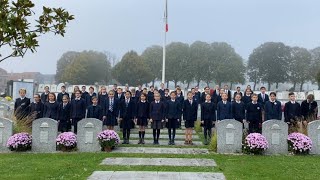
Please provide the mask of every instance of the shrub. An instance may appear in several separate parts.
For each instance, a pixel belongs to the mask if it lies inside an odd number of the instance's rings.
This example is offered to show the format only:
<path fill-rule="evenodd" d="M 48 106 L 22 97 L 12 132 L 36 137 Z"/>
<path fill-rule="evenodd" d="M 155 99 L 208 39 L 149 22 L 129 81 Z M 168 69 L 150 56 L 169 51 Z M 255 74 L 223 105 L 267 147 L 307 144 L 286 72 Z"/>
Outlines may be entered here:
<path fill-rule="evenodd" d="M 26 151 L 31 149 L 32 138 L 28 133 L 22 132 L 24 133 L 19 133 L 15 134 L 8 139 L 7 143 L 7 147 L 12 151 Z"/>
<path fill-rule="evenodd" d="M 307 136 L 301 133 L 292 133 L 288 135 L 288 139 L 289 149 L 295 154 L 308 154 L 312 147 L 312 140 Z"/>
<path fill-rule="evenodd" d="M 268 142 L 264 136 L 259 133 L 250 133 L 245 139 L 244 148 L 243 148 L 245 153 L 251 154 L 262 154 L 268 147 Z"/>
<path fill-rule="evenodd" d="M 102 148 L 109 147 L 114 147 L 118 145 L 119 145 L 120 141 L 120 138 L 118 134 L 113 130 L 105 130 L 101 132 L 100 132 L 97 137 L 98 140 L 100 145 Z"/>
<path fill-rule="evenodd" d="M 56 143 L 58 147 L 58 149 L 65 151 L 70 150 L 72 150 L 76 148 L 77 142 L 77 138 L 76 134 L 75 134 L 72 132 L 66 132 L 59 134 L 57 138 L 56 139 Z"/>

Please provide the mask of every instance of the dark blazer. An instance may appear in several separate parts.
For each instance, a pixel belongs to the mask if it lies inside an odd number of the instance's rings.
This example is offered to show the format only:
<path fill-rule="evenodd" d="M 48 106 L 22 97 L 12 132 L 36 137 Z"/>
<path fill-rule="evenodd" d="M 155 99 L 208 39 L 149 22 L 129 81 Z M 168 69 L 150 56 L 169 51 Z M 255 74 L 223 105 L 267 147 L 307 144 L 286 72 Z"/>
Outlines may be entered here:
<path fill-rule="evenodd" d="M 30 111 L 29 115 L 34 115 L 36 120 L 37 119 L 38 119 L 43 117 L 44 109 L 44 105 L 41 101 L 38 103 L 32 102 L 30 105 Z"/>
<path fill-rule="evenodd" d="M 190 103 L 188 99 L 186 99 L 185 101 L 184 99 L 183 108 L 183 119 L 187 121 L 196 121 L 197 119 L 198 107 L 198 103 L 196 102 L 192 102 L 192 106 Z"/>
<path fill-rule="evenodd" d="M 92 95 L 91 95 L 88 93 L 86 97 L 86 103 L 87 107 L 91 105 L 92 105 L 92 97 L 97 97 L 97 95 L 94 91 Z"/>
<path fill-rule="evenodd" d="M 81 90 L 81 98 L 85 100 L 86 100 L 88 93 L 87 91 L 83 92 Z"/>
<path fill-rule="evenodd" d="M 179 97 L 177 94 L 176 99 L 176 100 L 180 102 L 180 104 L 183 104 L 184 98 L 183 93 L 182 95 L 182 91 Z M 170 99 L 171 99 L 171 98 L 170 97 Z"/>
<path fill-rule="evenodd" d="M 254 104 L 251 102 L 247 104 L 246 120 L 250 122 L 252 122 L 261 123 L 262 121 L 262 105 L 259 103 Z"/>
<path fill-rule="evenodd" d="M 206 93 L 204 91 L 203 93 L 202 91 L 201 96 L 199 101 L 201 105 L 204 101 L 205 102 Z"/>
<path fill-rule="evenodd" d="M 289 122 L 292 120 L 290 119 L 295 119 L 300 117 L 301 115 L 301 109 L 300 104 L 296 102 L 293 105 L 290 100 L 289 102 L 285 103 L 284 112 L 285 122 Z"/>
<path fill-rule="evenodd" d="M 216 121 L 216 110 L 214 102 L 210 102 L 210 103 L 205 102 L 201 104 L 201 120 L 211 120 Z"/>
<path fill-rule="evenodd" d="M 125 99 L 120 102 L 120 118 L 125 119 L 134 119 L 135 115 L 135 103 L 131 98 L 130 100 L 128 104 L 129 105 L 126 105 L 126 101 Z"/>
<path fill-rule="evenodd" d="M 44 105 L 44 112 L 43 117 L 55 119 L 53 120 L 59 120 L 57 119 L 58 117 L 58 113 L 59 103 L 55 101 L 54 103 L 46 102 Z"/>
<path fill-rule="evenodd" d="M 172 100 L 168 100 L 166 104 L 166 119 L 180 119 L 182 114 L 182 106 L 180 102 L 176 100 L 173 102 Z"/>
<path fill-rule="evenodd" d="M 100 93 L 99 95 L 98 93 L 98 105 L 99 105 L 103 108 L 105 105 L 107 97 L 108 99 L 108 94 L 107 93 L 104 95 Z"/>
<path fill-rule="evenodd" d="M 230 90 L 226 90 L 228 91 L 226 92 L 228 97 L 227 101 L 231 102 L 231 91 Z"/>
<path fill-rule="evenodd" d="M 28 115 L 29 111 L 28 106 L 29 108 L 30 103 L 30 99 L 26 97 L 24 99 L 18 98 L 16 100 L 14 106 L 14 112 L 17 119 L 23 118 L 24 117 Z"/>
<path fill-rule="evenodd" d="M 150 103 L 147 101 L 144 103 L 140 101 L 138 102 L 137 102 L 136 106 L 135 115 L 136 117 L 134 118 L 145 118 L 149 119 L 150 113 L 149 114 Z"/>
<path fill-rule="evenodd" d="M 120 96 L 117 92 L 114 94 L 114 98 L 116 98 L 120 103 L 125 97 L 124 93 L 121 93 Z"/>
<path fill-rule="evenodd" d="M 202 94 L 198 91 L 199 92 L 195 92 L 194 99 L 195 100 L 196 100 L 198 104 L 200 103 L 201 95 Z"/>
<path fill-rule="evenodd" d="M 231 102 L 227 101 L 226 104 L 223 104 L 223 101 L 219 101 L 221 102 L 218 102 L 217 109 L 217 116 L 218 120 L 231 119 L 233 118 L 232 111 L 232 106 Z"/>
<path fill-rule="evenodd" d="M 161 97 L 161 101 L 166 102 L 172 98 L 168 95 L 169 96 L 166 96 L 165 95 Z"/>
<path fill-rule="evenodd" d="M 63 103 L 60 103 L 58 107 L 58 115 L 57 120 L 60 120 L 60 122 L 66 122 L 70 120 L 71 118 L 70 119 L 71 104 L 69 103 L 66 104 L 64 108 L 63 105 Z"/>
<path fill-rule="evenodd" d="M 136 90 L 136 96 L 139 97 L 140 97 L 140 96 L 143 91 L 144 90 Z"/>
<path fill-rule="evenodd" d="M 159 89 L 158 91 L 161 97 L 162 97 L 166 94 L 165 93 L 164 89 Z"/>
<path fill-rule="evenodd" d="M 42 104 L 43 103 L 48 102 L 48 99 L 49 91 L 48 94 L 42 93 L 40 97 L 41 99 Z"/>
<path fill-rule="evenodd" d="M 233 119 L 238 120 L 244 120 L 245 118 L 245 104 L 243 102 L 237 103 L 235 100 L 232 104 L 232 111 Z"/>
<path fill-rule="evenodd" d="M 66 93 L 65 91 L 64 95 L 61 91 L 60 93 L 58 93 L 57 97 L 57 101 L 58 103 L 62 103 L 63 96 L 65 95 L 69 97 L 69 93 Z"/>
<path fill-rule="evenodd" d="M 110 99 L 108 97 L 105 102 L 105 106 L 103 108 L 103 113 L 104 111 L 103 115 L 105 116 L 110 115 L 114 117 L 118 117 L 119 113 L 119 101 L 118 99 L 114 97 L 113 107 L 112 111 L 113 112 L 109 111 L 109 105 L 110 101 L 109 103 Z"/>
<path fill-rule="evenodd" d="M 264 106 L 267 101 L 269 101 L 269 97 L 266 93 L 265 96 L 265 97 L 263 100 L 262 95 L 261 93 L 259 94 L 258 95 L 258 103 L 259 103 Z"/>
<path fill-rule="evenodd" d="M 236 92 L 238 91 L 234 92 L 233 97 L 234 102 L 235 100 L 235 96 L 238 94 L 240 94 L 242 99 L 243 95 L 242 92 Z"/>
<path fill-rule="evenodd" d="M 318 106 L 316 101 L 314 101 L 310 103 L 306 100 L 304 100 L 301 104 L 301 115 L 306 119 L 311 116 L 314 118 L 316 118 L 317 113 L 318 109 L 317 110 Z"/>
<path fill-rule="evenodd" d="M 70 113 L 71 115 L 71 119 L 83 119 L 85 117 L 86 109 L 86 103 L 84 99 L 80 98 L 80 100 L 73 99 L 71 102 L 71 109 Z"/>
<path fill-rule="evenodd" d="M 95 118 L 101 120 L 102 120 L 103 114 L 103 108 L 99 105 L 93 106 L 95 105 L 89 105 L 87 108 L 87 118 Z"/>
<path fill-rule="evenodd" d="M 281 102 L 277 101 L 276 100 L 273 104 L 271 101 L 267 101 L 265 104 L 265 120 L 271 120 L 273 119 L 282 120 L 282 115 Z"/>
<path fill-rule="evenodd" d="M 152 121 L 157 121 L 164 120 L 165 116 L 165 103 L 161 101 L 158 103 L 157 104 L 154 100 L 152 103 L 151 101 L 150 108 L 150 119 L 154 120 Z"/>
<path fill-rule="evenodd" d="M 252 100 L 251 99 L 251 95 L 249 96 L 245 95 L 243 96 L 242 97 L 242 101 L 245 105 L 249 104 Z"/>

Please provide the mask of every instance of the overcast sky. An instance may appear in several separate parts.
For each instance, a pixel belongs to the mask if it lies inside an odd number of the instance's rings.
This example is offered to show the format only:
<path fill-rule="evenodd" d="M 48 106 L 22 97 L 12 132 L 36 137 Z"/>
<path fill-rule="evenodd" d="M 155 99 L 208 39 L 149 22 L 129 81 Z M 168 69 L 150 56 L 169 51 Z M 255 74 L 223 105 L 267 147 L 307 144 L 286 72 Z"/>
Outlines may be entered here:
<path fill-rule="evenodd" d="M 175 41 L 190 43 L 199 40 L 208 42 L 223 41 L 230 43 L 243 58 L 247 59 L 252 50 L 265 41 L 280 41 L 292 46 L 300 46 L 310 49 L 320 46 L 320 19 L 320 0 L 222 0 L 168 0 L 168 11 L 169 31 L 167 35 L 168 43 Z M 81 51 L 86 50 L 109 51 L 115 54 L 119 60 L 125 52 L 133 49 L 140 53 L 147 47 L 155 44 L 162 45 L 163 39 L 163 22 L 164 0 L 92 0 L 88 1 L 80 0 L 56 0 L 52 1 L 34 0 L 36 4 L 35 13 L 39 15 L 43 5 L 54 7 L 64 7 L 77 18 L 69 24 L 65 38 L 49 35 L 45 35 L 40 38 L 40 46 L 35 54 L 28 53 L 24 58 L 8 59 L 0 64 L 0 68 L 4 68 L 9 72 L 15 72 L 34 71 L 46 74 L 52 74 L 56 72 L 56 62 L 65 51 Z"/>

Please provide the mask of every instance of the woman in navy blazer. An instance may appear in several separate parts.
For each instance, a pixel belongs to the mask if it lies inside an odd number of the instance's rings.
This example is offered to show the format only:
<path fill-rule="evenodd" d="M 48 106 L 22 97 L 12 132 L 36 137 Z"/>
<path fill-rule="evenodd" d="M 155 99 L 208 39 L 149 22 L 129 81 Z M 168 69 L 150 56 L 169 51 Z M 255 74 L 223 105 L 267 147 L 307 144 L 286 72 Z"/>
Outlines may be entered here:
<path fill-rule="evenodd" d="M 120 128 L 124 129 L 123 130 L 123 143 L 121 144 L 129 144 L 130 132 L 131 129 L 134 128 L 135 107 L 135 103 L 134 100 L 131 99 L 131 93 L 130 91 L 126 91 L 125 94 L 125 99 L 122 100 L 120 104 Z"/>
<path fill-rule="evenodd" d="M 112 130 L 113 130 L 115 125 L 117 124 L 117 120 L 119 115 L 119 108 L 118 106 L 119 102 L 117 98 L 113 96 L 115 95 L 115 94 L 113 90 L 110 90 L 108 94 L 108 98 L 106 99 L 105 104 L 103 108 L 104 109 L 104 113 L 103 120 L 104 120 L 103 125 L 107 126 L 107 129 Z"/>
<path fill-rule="evenodd" d="M 59 105 L 57 101 L 56 103 L 56 97 L 54 93 L 49 93 L 48 96 L 48 100 L 49 101 L 45 102 L 44 107 L 44 117 L 49 118 L 56 120 L 59 120 L 57 119 L 58 117 L 58 107 Z"/>
<path fill-rule="evenodd" d="M 73 126 L 74 126 L 74 133 L 77 133 L 77 125 L 78 121 L 82 120 L 85 116 L 86 110 L 86 103 L 84 99 L 82 98 L 81 97 L 81 92 L 80 90 L 76 90 L 75 93 L 75 100 L 74 98 L 71 102 L 71 108 L 70 112 Z"/>
<path fill-rule="evenodd" d="M 137 102 L 136 107 L 135 120 L 137 125 L 139 125 L 139 140 L 138 144 L 145 144 L 144 140 L 145 132 L 145 127 L 148 126 L 149 113 L 149 109 L 150 105 L 148 101 L 147 103 L 147 94 L 146 94 L 142 92 L 140 94 L 139 102 Z"/>
<path fill-rule="evenodd" d="M 154 143 L 152 144 L 159 144 L 160 129 L 162 129 L 163 128 L 162 123 L 164 122 L 165 116 L 165 103 L 161 101 L 160 100 L 160 95 L 159 93 L 155 93 L 154 95 L 154 99 L 155 99 L 150 105 L 150 120 L 152 124 L 153 132 Z"/>
<path fill-rule="evenodd" d="M 214 102 L 211 101 L 211 95 L 209 94 L 207 94 L 205 98 L 205 103 L 204 101 L 201 105 L 201 126 L 203 127 L 204 131 L 205 142 L 203 143 L 206 145 L 208 145 L 208 138 L 207 138 L 209 135 L 209 143 L 210 141 L 212 136 L 212 132 L 213 124 L 216 120 L 216 111 Z"/>
<path fill-rule="evenodd" d="M 69 96 L 65 95 L 64 95 L 61 100 L 63 101 L 59 104 L 58 111 L 58 118 L 57 118 L 59 123 L 58 127 L 58 131 L 61 132 L 67 132 L 69 130 L 70 118 L 70 112 L 71 106 L 69 102 Z"/>
<path fill-rule="evenodd" d="M 183 106 L 183 118 L 185 122 L 185 125 L 186 129 L 185 133 L 186 139 L 185 137 L 185 142 L 186 146 L 188 144 L 192 145 L 192 135 L 195 121 L 197 120 L 198 104 L 197 102 L 193 100 L 193 96 L 191 91 L 190 90 L 187 94 L 187 99 L 184 101 Z"/>
<path fill-rule="evenodd" d="M 275 92 L 271 92 L 270 95 L 270 100 L 265 103 L 265 120 L 270 120 L 274 119 L 278 120 L 282 120 L 282 115 L 281 102 L 277 101 L 276 98 L 276 94 Z"/>

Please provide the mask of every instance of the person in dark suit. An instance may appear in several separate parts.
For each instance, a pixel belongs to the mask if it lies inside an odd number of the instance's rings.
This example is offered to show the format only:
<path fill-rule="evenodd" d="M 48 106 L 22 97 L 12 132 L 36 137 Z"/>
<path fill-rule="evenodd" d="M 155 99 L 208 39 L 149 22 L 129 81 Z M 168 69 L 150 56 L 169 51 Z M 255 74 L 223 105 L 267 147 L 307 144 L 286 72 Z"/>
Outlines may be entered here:
<path fill-rule="evenodd" d="M 148 126 L 149 113 L 149 109 L 150 105 L 148 101 L 147 103 L 147 94 L 143 93 L 140 94 L 140 99 L 137 103 L 136 106 L 135 121 L 138 126 L 139 124 L 139 140 L 138 144 L 145 144 L 144 140 L 145 134 L 145 127 Z"/>
<path fill-rule="evenodd" d="M 35 94 L 34 97 L 34 102 L 33 102 L 30 104 L 30 108 L 29 117 L 32 117 L 30 118 L 34 120 L 37 119 L 41 118 L 43 117 L 44 109 L 44 105 L 41 101 L 40 95 L 39 94 Z"/>
<path fill-rule="evenodd" d="M 107 126 L 107 129 L 112 130 L 114 130 L 114 126 L 117 124 L 117 120 L 119 116 L 119 100 L 113 96 L 115 95 L 115 94 L 113 90 L 110 90 L 108 94 L 108 99 L 107 99 L 103 108 L 104 109 L 103 124 L 103 125 Z"/>
<path fill-rule="evenodd" d="M 210 88 L 209 87 L 205 87 L 204 89 L 204 93 L 203 91 L 201 95 L 200 102 L 201 104 L 206 101 L 206 95 L 209 94 L 210 94 Z"/>
<path fill-rule="evenodd" d="M 48 101 L 48 96 L 50 92 L 49 93 L 49 88 L 50 87 L 46 86 L 44 88 L 44 93 L 41 94 L 41 100 L 44 105 L 46 101 L 47 103 Z"/>
<path fill-rule="evenodd" d="M 130 130 L 134 128 L 134 121 L 136 104 L 131 98 L 131 93 L 130 91 L 126 91 L 125 94 L 125 99 L 121 101 L 120 106 L 120 128 L 124 129 L 123 130 L 123 143 L 121 144 L 129 144 L 130 134 Z"/>
<path fill-rule="evenodd" d="M 120 102 L 125 98 L 124 95 L 122 88 L 118 88 L 116 94 L 115 93 L 115 98 Z"/>
<path fill-rule="evenodd" d="M 103 86 L 100 88 L 100 92 L 98 94 L 98 105 L 102 107 L 103 108 L 106 102 L 106 100 L 108 97 L 108 93 L 106 92 L 106 88 L 107 87 Z"/>
<path fill-rule="evenodd" d="M 97 95 L 94 91 L 94 87 L 91 86 L 89 89 L 89 91 L 86 97 L 86 103 L 87 107 L 91 105 L 92 105 L 93 101 L 92 103 L 92 98 L 95 97 L 97 97 Z"/>
<path fill-rule="evenodd" d="M 189 91 L 187 94 L 187 98 L 183 103 L 183 118 L 185 122 L 186 131 L 185 132 L 185 136 L 186 136 L 185 140 L 185 144 L 188 145 L 192 145 L 192 135 L 195 121 L 197 120 L 198 104 L 198 103 L 193 100 L 193 97 L 192 92 Z"/>
<path fill-rule="evenodd" d="M 241 91 L 241 88 L 238 86 L 236 89 L 236 90 L 233 95 L 233 99 L 235 102 L 235 98 L 238 93 L 239 95 L 240 93 L 241 99 L 243 95 Z"/>
<path fill-rule="evenodd" d="M 212 129 L 216 120 L 216 110 L 214 102 L 211 101 L 211 95 L 209 94 L 206 95 L 206 100 L 201 105 L 201 126 L 203 127 L 204 131 L 204 136 L 205 140 L 204 144 L 208 146 L 208 142 L 210 142 L 212 137 Z M 209 139 L 208 141 L 208 137 L 209 135 Z"/>
<path fill-rule="evenodd" d="M 197 86 L 196 85 L 194 89 L 195 91 L 194 97 L 195 96 L 194 100 L 197 100 L 198 105 L 200 103 L 201 93 L 199 90 L 199 87 Z"/>
<path fill-rule="evenodd" d="M 86 117 L 89 118 L 93 118 L 97 119 L 102 120 L 103 116 L 103 110 L 101 106 L 99 105 L 98 104 L 98 98 L 95 96 L 93 96 L 92 99 L 92 105 L 89 105 L 87 108 L 87 113 Z"/>
<path fill-rule="evenodd" d="M 140 96 L 143 91 L 142 86 L 140 85 L 138 85 L 138 89 L 136 91 L 136 95 L 139 99 L 140 97 Z"/>
<path fill-rule="evenodd" d="M 161 101 L 160 100 L 160 95 L 159 93 L 155 93 L 154 95 L 154 99 L 155 99 L 150 105 L 150 122 L 152 123 L 153 133 L 154 143 L 152 144 L 159 144 L 160 129 L 164 128 L 163 127 L 163 123 L 165 118 L 165 103 Z"/>
<path fill-rule="evenodd" d="M 70 127 L 71 123 L 70 120 L 70 116 L 71 104 L 69 102 L 69 97 L 68 95 L 64 95 L 62 98 L 62 102 L 59 104 L 58 108 L 58 112 L 57 119 L 59 124 L 58 125 L 58 131 L 61 132 L 66 132 L 70 130 L 71 129 Z"/>
<path fill-rule="evenodd" d="M 213 91 L 211 95 L 212 101 L 213 102 L 214 102 L 216 106 L 216 108 L 219 101 L 217 100 L 219 100 L 218 97 L 220 97 L 220 86 L 218 85 L 216 85 L 214 90 Z"/>
<path fill-rule="evenodd" d="M 74 89 L 72 94 L 71 95 L 71 100 L 74 100 L 76 97 L 75 92 L 79 90 L 80 90 L 79 86 L 74 86 Z"/>
<path fill-rule="evenodd" d="M 81 93 L 81 97 L 85 102 L 87 100 L 88 92 L 86 90 L 86 86 L 82 86 L 81 90 L 82 89 Z"/>
<path fill-rule="evenodd" d="M 69 97 L 69 93 L 66 92 L 66 87 L 65 86 L 61 86 L 61 91 L 62 92 L 58 93 L 57 100 L 58 103 L 62 103 L 62 99 L 64 95 L 65 97 L 65 95 Z"/>
<path fill-rule="evenodd" d="M 48 94 L 48 97 L 49 101 L 44 104 L 44 114 L 43 116 L 47 118 L 52 118 L 50 119 L 58 120 L 58 110 L 59 104 L 60 103 L 56 102 L 56 98 L 55 93 L 52 93 L 52 92 Z"/>
<path fill-rule="evenodd" d="M 237 120 L 238 121 L 243 124 L 243 128 L 244 127 L 245 117 L 245 105 L 242 101 L 241 103 L 241 96 L 240 94 L 236 94 L 235 99 L 235 100 L 232 104 L 232 111 L 233 119 Z"/>
<path fill-rule="evenodd" d="M 270 100 L 265 103 L 265 120 L 274 120 L 274 119 L 278 120 L 282 120 L 282 115 L 281 102 L 276 100 L 276 94 L 275 92 L 271 92 L 270 95 Z"/>
<path fill-rule="evenodd" d="M 256 101 L 258 100 L 258 94 L 252 94 L 252 102 L 251 102 L 247 105 L 246 120 L 248 121 L 249 125 L 249 133 L 260 133 L 260 128 L 259 126 L 262 122 L 262 105 Z"/>
<path fill-rule="evenodd" d="M 304 120 L 312 121 L 317 119 L 318 110 L 318 106 L 316 101 L 314 101 L 314 96 L 313 94 L 309 94 L 307 97 L 307 99 L 302 102 L 301 105 L 301 115 L 303 116 Z"/>
<path fill-rule="evenodd" d="M 227 99 L 228 102 L 231 102 L 231 98 L 232 100 L 231 95 L 231 91 L 229 90 L 229 86 L 228 85 L 224 85 L 224 91 L 227 95 L 228 98 Z"/>
<path fill-rule="evenodd" d="M 161 101 L 166 102 L 171 99 L 170 95 L 169 94 L 169 89 L 165 89 L 164 94 L 164 95 L 165 96 L 161 97 Z"/>
<path fill-rule="evenodd" d="M 175 93 L 176 91 L 176 100 L 182 105 L 185 99 L 184 98 L 182 91 L 180 87 L 177 87 Z M 178 128 L 181 128 L 181 121 L 179 121 L 178 126 Z"/>
<path fill-rule="evenodd" d="M 82 98 L 81 97 L 81 91 L 79 90 L 78 89 L 75 93 L 75 99 L 71 101 L 71 109 L 70 111 L 72 123 L 74 127 L 74 133 L 77 133 L 77 127 L 78 121 L 83 120 L 81 119 L 85 118 L 86 108 L 86 103 L 84 99 Z"/>
<path fill-rule="evenodd" d="M 265 87 L 261 87 L 260 90 L 261 92 L 258 96 L 258 103 L 259 103 L 264 107 L 265 104 L 268 100 L 269 102 L 269 97 L 266 93 L 266 88 Z"/>
<path fill-rule="evenodd" d="M 116 95 L 118 88 L 117 84 L 115 84 L 114 83 L 113 88 L 112 90 L 114 91 L 114 97 Z"/>
<path fill-rule="evenodd" d="M 161 83 L 160 86 L 159 92 L 161 96 L 161 99 L 165 94 L 165 90 L 164 83 Z"/>
<path fill-rule="evenodd" d="M 150 91 L 149 89 L 147 96 L 149 97 L 147 98 L 149 103 L 153 102 L 154 100 L 154 86 L 150 86 Z"/>
<path fill-rule="evenodd" d="M 228 96 L 225 92 L 221 94 L 222 98 L 222 101 L 218 102 L 217 109 L 217 118 L 218 120 L 231 119 L 233 118 L 232 111 L 232 107 L 231 102 L 228 101 Z"/>
<path fill-rule="evenodd" d="M 299 103 L 295 101 L 295 94 L 292 92 L 290 92 L 289 95 L 289 102 L 285 103 L 284 112 L 285 121 L 287 124 L 291 125 L 291 121 L 292 122 L 299 119 L 301 116 L 301 107 Z"/>
<path fill-rule="evenodd" d="M 250 89 L 246 89 L 245 94 L 246 95 L 242 96 L 242 101 L 245 105 L 245 106 L 251 102 L 251 96 L 252 94 Z"/>
<path fill-rule="evenodd" d="M 178 126 L 180 119 L 181 121 L 182 110 L 182 106 L 180 102 L 176 100 L 176 92 L 174 91 L 170 93 L 170 95 L 171 99 L 166 102 L 166 125 L 168 129 L 169 140 L 168 145 L 175 145 L 175 139 L 176 129 Z"/>
<path fill-rule="evenodd" d="M 132 89 L 131 90 L 131 98 L 136 104 L 139 100 L 139 98 L 140 97 L 136 96 L 136 89 L 134 88 Z"/>

